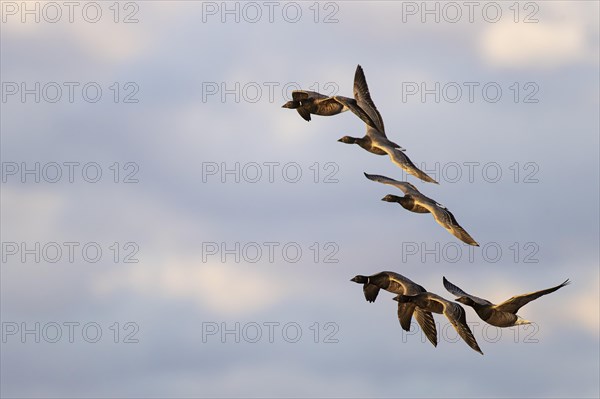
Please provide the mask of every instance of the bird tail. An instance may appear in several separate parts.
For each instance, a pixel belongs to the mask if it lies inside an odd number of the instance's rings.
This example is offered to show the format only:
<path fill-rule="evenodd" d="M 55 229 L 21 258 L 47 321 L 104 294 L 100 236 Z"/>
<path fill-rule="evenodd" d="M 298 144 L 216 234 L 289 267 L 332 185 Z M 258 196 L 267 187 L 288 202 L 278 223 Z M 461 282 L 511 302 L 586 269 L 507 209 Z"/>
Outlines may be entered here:
<path fill-rule="evenodd" d="M 517 315 L 518 319 L 516 320 L 514 325 L 524 325 L 531 324 L 532 322 L 528 320 L 524 319 Z"/>

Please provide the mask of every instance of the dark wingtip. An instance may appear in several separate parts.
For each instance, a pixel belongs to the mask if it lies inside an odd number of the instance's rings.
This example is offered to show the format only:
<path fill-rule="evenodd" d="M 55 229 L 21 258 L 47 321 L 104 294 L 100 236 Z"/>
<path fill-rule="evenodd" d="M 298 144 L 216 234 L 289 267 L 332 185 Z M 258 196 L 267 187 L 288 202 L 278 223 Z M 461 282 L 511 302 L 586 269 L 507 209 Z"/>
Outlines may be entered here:
<path fill-rule="evenodd" d="M 482 355 L 484 355 L 484 354 L 477 343 L 475 342 L 474 341 L 474 346 L 470 347 L 474 350 Z"/>
<path fill-rule="evenodd" d="M 424 178 L 422 179 L 423 181 L 439 185 L 439 182 L 438 182 L 434 179 L 428 175 L 424 174 Z"/>

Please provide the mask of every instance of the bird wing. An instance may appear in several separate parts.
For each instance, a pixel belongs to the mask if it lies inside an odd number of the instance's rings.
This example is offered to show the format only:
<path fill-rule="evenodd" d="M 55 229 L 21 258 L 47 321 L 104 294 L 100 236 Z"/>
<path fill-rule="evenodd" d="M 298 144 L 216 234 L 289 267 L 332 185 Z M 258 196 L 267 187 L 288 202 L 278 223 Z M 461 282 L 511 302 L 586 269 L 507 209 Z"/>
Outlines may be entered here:
<path fill-rule="evenodd" d="M 463 340 L 473 349 L 483 355 L 483 354 L 476 340 L 466 322 L 466 317 L 464 309 L 459 305 L 455 303 L 447 301 L 443 302 L 439 301 L 444 305 L 444 314 L 454 327 Z"/>
<path fill-rule="evenodd" d="M 382 117 L 372 100 L 363 70 L 361 66 L 357 64 L 354 80 L 353 93 L 359 107 L 365 111 L 373 122 L 373 126 L 379 133 L 385 137 L 385 129 Z"/>
<path fill-rule="evenodd" d="M 430 211 L 437 223 L 443 227 L 453 235 L 462 241 L 470 245 L 479 246 L 479 245 L 458 223 L 452 213 L 446 208 L 434 201 L 425 197 L 425 201 L 423 198 L 414 198 L 417 203 Z"/>
<path fill-rule="evenodd" d="M 373 284 L 364 284 L 363 287 L 363 292 L 367 301 L 370 302 L 374 302 L 376 299 L 378 295 L 380 288 L 377 286 Z"/>
<path fill-rule="evenodd" d="M 302 118 L 307 121 L 311 121 L 311 119 L 310 112 L 305 108 L 301 106 L 295 109 L 297 110 L 297 111 Z"/>
<path fill-rule="evenodd" d="M 428 339 L 432 343 L 434 347 L 437 346 L 437 332 L 435 322 L 432 313 L 417 307 L 414 311 L 414 315 L 417 322 Z"/>
<path fill-rule="evenodd" d="M 426 182 L 438 184 L 439 183 L 417 167 L 403 151 L 393 147 L 387 139 L 382 140 L 374 136 L 370 136 L 374 145 L 384 151 L 388 154 L 392 162 L 408 173 Z M 372 130 L 374 129 L 368 129 L 367 134 Z"/>
<path fill-rule="evenodd" d="M 397 181 L 393 179 L 384 176 L 378 175 L 372 175 L 365 173 L 364 174 L 367 178 L 373 181 L 385 184 L 394 186 L 401 190 L 404 194 L 409 195 L 417 196 L 422 195 L 415 186 L 410 183 Z"/>
<path fill-rule="evenodd" d="M 397 313 L 400 324 L 405 331 L 409 331 L 412 317 L 414 311 L 416 306 L 411 303 L 402 303 L 398 302 L 398 308 Z"/>
<path fill-rule="evenodd" d="M 493 305 L 492 303 L 486 300 L 469 294 L 450 282 L 443 276 L 443 282 L 444 286 L 449 292 L 458 297 L 462 296 L 467 297 L 471 299 L 475 302 L 482 305 Z"/>
<path fill-rule="evenodd" d="M 514 296 L 506 301 L 496 306 L 496 310 L 507 312 L 515 314 L 521 307 L 534 300 L 542 296 L 553 292 L 569 284 L 570 282 L 568 279 L 561 284 L 554 287 L 530 293 L 517 296 Z"/>
<path fill-rule="evenodd" d="M 437 333 L 434 320 L 430 312 L 425 311 L 419 308 L 413 303 L 408 302 L 404 303 L 398 302 L 398 318 L 402 327 L 405 331 L 409 331 L 413 314 L 427 337 L 435 347 L 437 344 Z M 404 276 L 394 272 L 385 272 L 388 274 L 389 278 L 402 286 L 403 295 L 414 295 L 426 292 L 425 288 L 417 284 Z"/>
<path fill-rule="evenodd" d="M 294 101 L 298 101 L 305 100 L 310 98 L 315 99 L 321 99 L 329 97 L 329 96 L 324 95 L 317 92 L 301 90 L 296 90 L 292 91 L 292 98 Z"/>
<path fill-rule="evenodd" d="M 345 106 L 352 112 L 359 117 L 362 121 L 366 123 L 368 128 L 375 128 L 375 123 L 367 113 L 358 105 L 356 100 L 351 98 L 340 96 L 335 96 L 331 98 L 340 104 Z"/>
<path fill-rule="evenodd" d="M 316 103 L 317 109 L 316 113 L 320 115 L 327 116 L 336 115 L 340 113 L 344 110 L 344 104 L 337 99 L 340 97 L 327 97 L 320 100 Z"/>
<path fill-rule="evenodd" d="M 405 295 L 414 295 L 425 291 L 425 289 L 408 278 L 400 274 L 390 271 L 385 272 L 390 280 L 395 282 L 401 285 Z"/>

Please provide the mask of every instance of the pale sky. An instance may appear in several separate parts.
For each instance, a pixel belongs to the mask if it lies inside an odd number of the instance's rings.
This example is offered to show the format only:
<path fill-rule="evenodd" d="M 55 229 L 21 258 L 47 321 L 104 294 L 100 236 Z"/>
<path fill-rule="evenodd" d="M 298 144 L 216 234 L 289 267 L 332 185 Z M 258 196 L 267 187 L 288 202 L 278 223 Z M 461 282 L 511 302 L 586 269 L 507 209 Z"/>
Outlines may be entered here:
<path fill-rule="evenodd" d="M 1 234 L 1 395 L 14 397 L 599 397 L 599 258 L 599 11 L 597 2 L 483 2 L 472 5 L 423 2 L 241 2 L 157 1 L 78 3 L 71 8 L 56 2 L 1 2 Z M 495 302 L 571 280 L 573 284 L 524 306 L 518 313 L 534 326 L 503 329 L 486 327 L 471 308 L 465 310 L 484 357 L 459 340 L 443 315 L 435 315 L 440 339 L 435 349 L 416 331 L 402 332 L 391 293 L 381 292 L 375 304 L 368 303 L 352 277 L 384 270 L 397 271 L 443 297 L 454 299 L 442 286 L 442 275 L 468 292 Z M 350 96 L 356 64 L 363 66 L 373 99 L 384 119 L 388 137 L 402 146 L 414 162 L 440 182 L 439 186 L 416 181 L 389 161 L 335 140 L 345 135 L 363 136 L 364 124 L 351 113 L 305 121 L 294 111 L 281 108 L 296 88 Z M 482 247 L 472 249 L 456 240 L 427 215 L 411 213 L 380 198 L 400 191 L 365 179 L 363 172 L 407 180 L 448 208 Z"/>

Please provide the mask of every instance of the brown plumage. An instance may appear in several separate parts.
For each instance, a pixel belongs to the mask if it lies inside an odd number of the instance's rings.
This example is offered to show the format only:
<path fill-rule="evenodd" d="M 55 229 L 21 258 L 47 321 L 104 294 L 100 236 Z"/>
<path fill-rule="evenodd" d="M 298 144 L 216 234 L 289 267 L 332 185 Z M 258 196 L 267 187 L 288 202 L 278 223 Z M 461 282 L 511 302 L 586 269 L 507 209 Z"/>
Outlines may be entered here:
<path fill-rule="evenodd" d="M 362 67 L 358 65 L 355 73 L 354 84 L 354 100 L 349 101 L 347 97 L 333 97 L 339 102 L 345 105 L 362 120 L 366 123 L 366 135 L 360 138 L 345 136 L 337 141 L 349 144 L 357 144 L 362 148 L 372 153 L 379 155 L 388 155 L 392 162 L 408 173 L 426 182 L 437 183 L 436 181 L 418 168 L 403 151 L 401 147 L 387 138 L 382 117 L 372 100 L 370 94 L 364 73 Z"/>
<path fill-rule="evenodd" d="M 441 314 L 444 314 L 464 341 L 474 350 L 483 355 L 483 353 L 478 345 L 476 340 L 467 324 L 464 309 L 459 305 L 430 292 L 426 292 L 410 296 L 408 295 L 398 295 L 392 298 L 400 303 L 410 303 L 425 311 Z"/>
<path fill-rule="evenodd" d="M 394 186 L 400 189 L 406 195 L 403 197 L 392 195 L 386 195 L 382 200 L 388 202 L 396 202 L 409 211 L 417 213 L 431 213 L 436 222 L 457 238 L 470 245 L 480 246 L 458 223 L 454 216 L 447 208 L 421 193 L 415 186 L 407 182 L 402 182 L 383 176 L 364 173 L 367 178 L 373 181 Z"/>
<path fill-rule="evenodd" d="M 521 307 L 534 300 L 544 295 L 554 292 L 570 283 L 568 279 L 559 285 L 554 287 L 522 295 L 514 296 L 500 304 L 496 305 L 486 300 L 469 294 L 450 282 L 443 276 L 443 284 L 448 291 L 458 297 L 456 301 L 472 307 L 481 319 L 489 324 L 499 327 L 509 327 L 522 324 L 530 324 L 531 322 L 522 318 L 516 314 Z"/>
<path fill-rule="evenodd" d="M 374 302 L 378 295 L 380 288 L 396 294 L 401 294 L 412 295 L 427 291 L 423 287 L 415 283 L 409 279 L 395 272 L 384 271 L 370 276 L 356 275 L 351 281 L 362 284 L 365 297 L 368 302 Z M 435 323 L 431 313 L 418 308 L 414 304 L 408 303 L 398 303 L 397 315 L 401 325 L 404 330 L 409 331 L 413 313 L 415 318 L 428 339 L 435 347 L 437 344 L 437 333 Z"/>
<path fill-rule="evenodd" d="M 311 114 L 326 116 L 336 115 L 346 111 L 349 109 L 344 103 L 337 100 L 333 97 L 324 95 L 317 92 L 300 90 L 296 90 L 292 92 L 292 100 L 285 103 L 282 107 L 285 108 L 296 109 L 300 116 L 307 121 L 311 120 Z M 338 99 L 344 99 L 344 97 L 338 97 Z"/>

